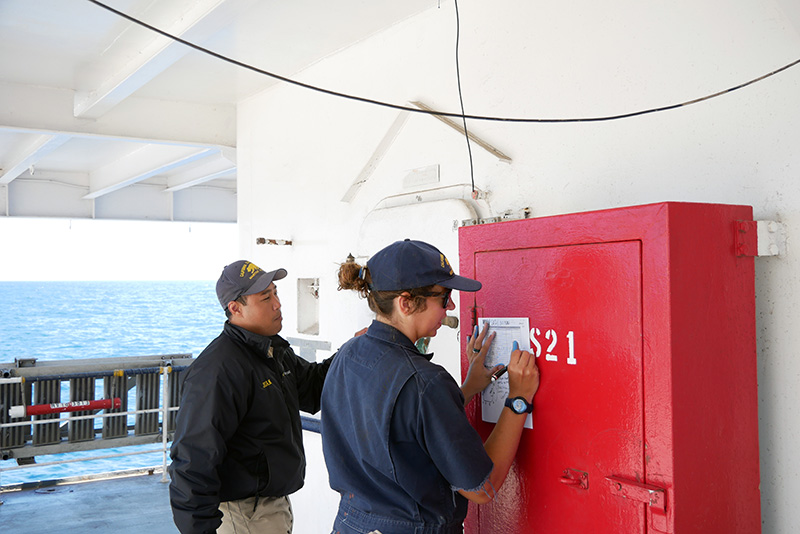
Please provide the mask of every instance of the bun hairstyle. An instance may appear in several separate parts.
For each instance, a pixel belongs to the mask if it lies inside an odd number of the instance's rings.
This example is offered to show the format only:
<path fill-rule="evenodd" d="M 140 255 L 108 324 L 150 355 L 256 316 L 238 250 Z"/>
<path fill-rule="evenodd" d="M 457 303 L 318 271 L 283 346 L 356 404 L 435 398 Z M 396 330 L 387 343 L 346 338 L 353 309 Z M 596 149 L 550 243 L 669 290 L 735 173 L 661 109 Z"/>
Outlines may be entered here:
<path fill-rule="evenodd" d="M 372 280 L 368 267 L 356 263 L 353 255 L 348 255 L 347 260 L 340 265 L 338 272 L 338 290 L 356 290 L 361 298 L 366 298 L 370 309 L 377 314 L 387 317 L 391 317 L 394 311 L 393 300 L 404 293 L 410 295 L 413 313 L 426 309 L 426 302 L 424 294 L 429 294 L 432 290 L 433 286 L 390 291 L 375 291 L 371 289 Z"/>
<path fill-rule="evenodd" d="M 341 264 L 338 273 L 338 282 L 339 280 L 338 290 L 356 290 L 362 298 L 367 298 L 369 293 L 369 284 L 371 280 L 369 276 L 368 270 L 357 263 L 352 255 L 348 255 L 346 262 Z"/>

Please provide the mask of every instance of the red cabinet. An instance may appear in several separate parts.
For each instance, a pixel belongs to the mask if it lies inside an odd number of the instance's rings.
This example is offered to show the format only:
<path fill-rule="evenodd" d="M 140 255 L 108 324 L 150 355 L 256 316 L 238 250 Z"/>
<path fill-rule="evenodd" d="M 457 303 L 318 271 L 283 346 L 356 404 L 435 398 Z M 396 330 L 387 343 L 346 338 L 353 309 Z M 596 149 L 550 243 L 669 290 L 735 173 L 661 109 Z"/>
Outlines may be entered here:
<path fill-rule="evenodd" d="M 460 273 L 484 283 L 479 293 L 461 293 L 461 325 L 472 325 L 482 317 L 528 317 L 531 345 L 541 372 L 541 385 L 534 401 L 533 430 L 525 429 L 512 472 L 493 503 L 472 507 L 466 523 L 467 534 L 759 533 L 760 525 L 754 276 L 753 257 L 738 255 L 737 240 L 742 221 L 752 221 L 751 207 L 685 203 L 663 203 L 649 205 L 460 228 Z M 485 438 L 494 425 L 482 421 L 480 401 L 470 404 L 467 415 Z"/>

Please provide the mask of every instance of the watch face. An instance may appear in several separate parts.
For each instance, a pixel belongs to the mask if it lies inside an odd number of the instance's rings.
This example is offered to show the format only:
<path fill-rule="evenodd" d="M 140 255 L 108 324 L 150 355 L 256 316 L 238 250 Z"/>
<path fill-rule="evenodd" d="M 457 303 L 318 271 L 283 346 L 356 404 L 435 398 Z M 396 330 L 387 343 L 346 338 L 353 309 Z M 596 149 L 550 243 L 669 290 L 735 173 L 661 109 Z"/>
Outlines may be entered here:
<path fill-rule="evenodd" d="M 515 399 L 512 403 L 514 411 L 518 413 L 524 413 L 526 410 L 526 405 L 524 401 L 520 399 Z"/>

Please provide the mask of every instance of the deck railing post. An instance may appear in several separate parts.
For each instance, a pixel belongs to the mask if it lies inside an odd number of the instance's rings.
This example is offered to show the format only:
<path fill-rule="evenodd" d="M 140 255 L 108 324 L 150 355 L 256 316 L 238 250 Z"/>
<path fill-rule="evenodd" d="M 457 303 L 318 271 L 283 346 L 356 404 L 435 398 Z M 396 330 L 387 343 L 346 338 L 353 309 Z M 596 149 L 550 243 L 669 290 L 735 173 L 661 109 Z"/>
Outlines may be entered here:
<path fill-rule="evenodd" d="M 167 449 L 168 437 L 169 405 L 170 396 L 169 395 L 169 379 L 172 368 L 171 366 L 164 366 L 162 369 L 163 378 L 162 385 L 162 404 L 163 408 L 161 425 L 162 435 L 163 458 L 162 477 L 161 482 L 165 483 L 169 482 L 167 470 L 168 447 Z"/>

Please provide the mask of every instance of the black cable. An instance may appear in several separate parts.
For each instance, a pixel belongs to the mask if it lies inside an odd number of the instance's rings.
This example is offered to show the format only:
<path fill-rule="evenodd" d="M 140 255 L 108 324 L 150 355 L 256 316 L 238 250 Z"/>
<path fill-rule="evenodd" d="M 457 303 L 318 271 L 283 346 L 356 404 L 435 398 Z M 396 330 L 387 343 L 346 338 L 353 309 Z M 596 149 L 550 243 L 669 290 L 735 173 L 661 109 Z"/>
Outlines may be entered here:
<path fill-rule="evenodd" d="M 456 21 L 456 33 L 455 56 L 455 61 L 457 80 L 458 92 L 462 116 L 463 127 L 468 151 L 470 168 L 471 191 L 474 197 L 476 192 L 475 187 L 473 159 L 471 150 L 471 146 L 468 132 L 462 93 L 459 60 L 460 23 L 458 5 L 458 1 L 454 0 Z"/>
<path fill-rule="evenodd" d="M 471 115 L 453 113 L 409 107 L 338 92 L 304 83 L 276 74 L 258 68 L 222 55 L 168 33 L 104 4 L 97 0 L 86 0 L 132 22 L 189 47 L 235 65 L 273 78 L 293 85 L 330 95 L 398 110 L 446 117 L 499 122 L 526 123 L 555 123 L 596 122 L 616 120 L 670 110 L 704 101 L 735 91 L 767 78 L 800 64 L 800 59 L 794 61 L 771 72 L 749 81 L 719 92 L 681 103 L 633 112 L 615 115 L 596 117 L 572 118 L 523 118 Z"/>

